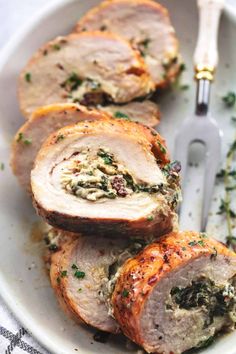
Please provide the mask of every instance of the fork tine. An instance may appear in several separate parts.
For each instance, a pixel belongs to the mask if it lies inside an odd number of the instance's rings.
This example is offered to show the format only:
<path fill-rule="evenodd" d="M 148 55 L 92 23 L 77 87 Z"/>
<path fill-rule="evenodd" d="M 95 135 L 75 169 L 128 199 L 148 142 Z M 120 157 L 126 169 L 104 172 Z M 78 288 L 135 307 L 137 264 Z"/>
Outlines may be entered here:
<path fill-rule="evenodd" d="M 201 231 L 205 231 L 207 223 L 209 210 L 210 210 L 211 201 L 213 193 L 215 181 L 216 176 L 220 162 L 221 156 L 221 132 L 216 129 L 212 129 L 208 134 L 212 137 L 206 141 L 206 155 L 205 170 L 203 196 L 204 196 L 203 201 L 202 211 L 201 224 Z"/>

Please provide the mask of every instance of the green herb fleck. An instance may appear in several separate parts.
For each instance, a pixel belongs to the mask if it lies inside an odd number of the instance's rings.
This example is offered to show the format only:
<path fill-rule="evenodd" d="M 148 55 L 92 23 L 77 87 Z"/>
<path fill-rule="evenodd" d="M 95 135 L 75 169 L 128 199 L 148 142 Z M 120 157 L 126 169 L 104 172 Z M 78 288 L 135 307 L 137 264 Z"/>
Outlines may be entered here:
<path fill-rule="evenodd" d="M 64 270 L 62 271 L 61 271 L 60 275 L 62 278 L 67 276 L 67 272 L 68 271 Z"/>
<path fill-rule="evenodd" d="M 182 250 L 185 251 L 186 251 L 186 247 L 182 247 Z"/>
<path fill-rule="evenodd" d="M 157 142 L 160 149 L 163 154 L 167 154 L 165 153 L 167 152 L 165 147 L 158 141 L 159 142 Z"/>
<path fill-rule="evenodd" d="M 114 114 L 115 119 L 116 118 L 120 118 L 128 120 L 130 120 L 129 116 L 124 113 L 120 111 L 116 111 Z"/>
<path fill-rule="evenodd" d="M 197 245 L 197 241 L 194 240 L 194 241 L 189 242 L 188 245 L 192 247 L 193 246 Z"/>
<path fill-rule="evenodd" d="M 78 269 L 77 265 L 75 264 L 74 264 L 70 267 L 73 269 Z"/>
<path fill-rule="evenodd" d="M 55 244 L 50 244 L 48 248 L 50 251 L 55 252 L 58 250 L 58 246 Z"/>
<path fill-rule="evenodd" d="M 28 138 L 25 137 L 23 133 L 19 133 L 16 141 L 19 142 L 21 142 L 25 144 L 26 145 L 30 145 L 32 142 L 32 140 Z"/>
<path fill-rule="evenodd" d="M 189 89 L 191 87 L 187 84 L 184 84 L 180 86 L 180 89 L 184 91 Z"/>
<path fill-rule="evenodd" d="M 2 161 L 0 164 L 0 170 L 3 171 L 5 167 L 4 163 Z"/>
<path fill-rule="evenodd" d="M 60 276 L 59 278 L 58 276 L 57 279 L 56 279 L 58 284 L 60 284 L 61 280 Z"/>
<path fill-rule="evenodd" d="M 66 90 L 70 92 L 75 90 L 82 84 L 83 80 L 74 72 L 72 72 L 69 76 L 61 85 L 61 87 L 65 88 Z"/>
<path fill-rule="evenodd" d="M 79 288 L 77 291 L 77 292 L 81 292 L 82 290 L 82 288 Z"/>
<path fill-rule="evenodd" d="M 154 217 L 151 215 L 149 216 L 147 216 L 147 220 L 149 221 L 153 221 Z"/>
<path fill-rule="evenodd" d="M 236 102 L 236 94 L 234 92 L 230 91 L 226 94 L 226 95 L 222 97 L 223 102 L 225 103 L 226 107 L 229 107 L 230 108 L 234 106 Z"/>
<path fill-rule="evenodd" d="M 53 46 L 52 46 L 54 50 L 55 50 L 59 51 L 61 48 L 62 47 L 58 44 L 53 44 Z"/>
<path fill-rule="evenodd" d="M 76 270 L 74 274 L 75 277 L 79 279 L 83 279 L 85 276 L 85 272 L 77 270 Z"/>
<path fill-rule="evenodd" d="M 98 156 L 102 158 L 105 164 L 110 165 L 113 163 L 113 159 L 112 155 L 106 152 L 102 149 L 100 149 L 97 154 Z"/>
<path fill-rule="evenodd" d="M 181 63 L 180 68 L 179 66 L 180 72 L 182 72 L 186 70 L 186 66 L 185 63 Z"/>
<path fill-rule="evenodd" d="M 56 138 L 55 142 L 57 143 L 65 138 L 63 134 L 59 134 Z"/>
<path fill-rule="evenodd" d="M 124 289 L 122 293 L 122 297 L 128 297 L 129 293 L 130 292 L 126 289 Z"/>
<path fill-rule="evenodd" d="M 31 82 L 31 73 L 27 72 L 25 75 L 25 81 L 29 83 Z"/>

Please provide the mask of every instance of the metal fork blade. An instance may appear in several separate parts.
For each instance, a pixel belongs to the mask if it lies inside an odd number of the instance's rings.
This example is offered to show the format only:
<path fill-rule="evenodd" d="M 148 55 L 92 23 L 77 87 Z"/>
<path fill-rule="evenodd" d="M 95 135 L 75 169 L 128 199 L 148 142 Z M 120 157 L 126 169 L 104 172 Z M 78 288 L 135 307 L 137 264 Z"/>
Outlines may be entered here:
<path fill-rule="evenodd" d="M 194 116 L 183 123 L 176 137 L 175 145 L 174 158 L 180 161 L 182 166 L 182 192 L 184 195 L 184 187 L 186 176 L 186 172 L 188 157 L 189 146 L 195 142 L 199 142 L 205 145 L 206 149 L 205 174 L 204 177 L 204 198 L 202 207 L 201 226 L 201 231 L 205 231 L 213 192 L 215 179 L 220 161 L 221 155 L 221 138 L 222 134 L 215 120 L 208 115 L 206 116 Z"/>

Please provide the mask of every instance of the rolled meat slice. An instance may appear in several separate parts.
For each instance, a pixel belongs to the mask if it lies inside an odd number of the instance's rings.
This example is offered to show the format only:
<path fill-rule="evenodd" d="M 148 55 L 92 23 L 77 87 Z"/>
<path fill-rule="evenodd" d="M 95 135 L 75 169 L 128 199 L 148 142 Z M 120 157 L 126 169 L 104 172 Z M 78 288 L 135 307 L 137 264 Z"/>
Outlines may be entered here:
<path fill-rule="evenodd" d="M 36 156 L 43 143 L 50 134 L 65 126 L 73 124 L 81 121 L 88 120 L 88 121 L 107 118 L 105 114 L 95 110 L 87 109 L 86 107 L 76 104 L 66 103 L 64 104 L 57 104 L 45 106 L 38 109 L 33 113 L 28 121 L 18 130 L 13 141 L 11 157 L 11 166 L 14 174 L 15 174 L 23 188 L 29 192 L 31 191 L 30 174 L 33 167 Z"/>
<path fill-rule="evenodd" d="M 35 53 L 21 73 L 19 80 L 19 96 L 20 106 L 22 113 L 25 117 L 29 117 L 32 112 L 39 107 L 48 104 L 70 102 L 83 104 L 87 106 L 101 104 L 106 101 L 110 101 L 118 103 L 126 103 L 137 97 L 145 96 L 151 92 L 154 88 L 154 84 L 148 72 L 145 64 L 139 53 L 133 49 L 127 41 L 114 34 L 110 34 L 101 32 L 87 32 L 85 33 L 74 33 L 64 37 L 58 37 L 45 45 Z"/>
<path fill-rule="evenodd" d="M 50 136 L 40 150 L 35 161 L 35 166 L 31 173 L 31 182 L 34 204 L 39 214 L 51 225 L 68 231 L 90 233 L 97 232 L 129 235 L 129 231 L 134 235 L 143 235 L 153 233 L 162 234 L 172 229 L 175 218 L 175 208 L 178 201 L 179 191 L 179 165 L 169 163 L 168 154 L 163 140 L 158 133 L 137 123 L 123 120 L 102 119 L 97 121 L 81 122 L 72 126 L 63 128 Z"/>
<path fill-rule="evenodd" d="M 97 108 L 102 111 L 106 112 L 110 114 L 115 118 L 126 119 L 138 122 L 146 125 L 150 127 L 154 127 L 159 124 L 160 118 L 160 112 L 159 108 L 157 104 L 148 100 L 146 100 L 141 102 L 135 101 L 128 103 L 125 105 L 118 105 L 98 106 Z"/>
<path fill-rule="evenodd" d="M 180 70 L 180 65 L 181 61 L 179 53 L 179 46 L 174 29 L 171 23 L 167 9 L 155 1 L 147 0 L 108 0 L 103 2 L 96 7 L 91 9 L 85 16 L 81 18 L 77 24 L 76 29 L 77 32 L 95 30 L 110 31 L 118 34 L 129 40 L 133 47 L 138 49 L 143 57 L 147 65 L 153 79 L 157 87 L 161 87 L 165 86 L 175 79 Z"/>
<path fill-rule="evenodd" d="M 64 311 L 77 321 L 81 321 L 103 331 L 114 333 L 119 332 L 119 326 L 115 320 L 110 314 L 107 298 L 108 294 L 107 287 L 110 278 L 117 267 L 143 247 L 142 243 L 137 243 L 129 245 L 127 239 L 113 240 L 102 237 L 86 237 L 75 235 L 53 229 L 49 232 L 54 234 L 54 239 L 61 238 L 59 250 L 51 253 L 50 279 L 58 300 Z"/>
<path fill-rule="evenodd" d="M 204 233 L 189 232 L 172 233 L 161 238 L 158 243 L 154 243 L 148 246 L 135 257 L 126 261 L 116 275 L 117 279 L 111 301 L 114 315 L 125 335 L 149 352 L 168 354 L 170 353 L 179 354 L 191 348 L 200 348 L 209 343 L 217 333 L 223 330 L 229 330 L 234 328 L 236 320 L 236 255 L 225 247 L 222 243 L 210 238 Z"/>

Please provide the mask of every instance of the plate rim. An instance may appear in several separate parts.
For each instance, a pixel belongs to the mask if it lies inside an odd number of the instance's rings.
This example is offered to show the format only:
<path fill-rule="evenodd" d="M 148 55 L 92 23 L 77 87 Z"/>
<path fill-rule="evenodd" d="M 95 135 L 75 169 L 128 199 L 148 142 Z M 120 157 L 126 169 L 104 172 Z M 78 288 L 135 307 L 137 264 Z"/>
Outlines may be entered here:
<path fill-rule="evenodd" d="M 1 272 L 0 273 L 0 282 L 1 286 L 0 297 L 3 302 L 12 313 L 19 324 L 23 326 L 32 337 L 45 349 L 49 351 L 49 353 L 62 354 L 69 354 L 63 351 L 58 352 L 58 346 L 48 336 L 42 336 L 42 331 L 37 335 L 38 330 L 30 312 L 25 317 L 25 313 L 20 303 L 16 302 L 16 298 L 12 295 L 7 282 L 5 280 Z M 3 46 L 1 50 L 0 61 L 0 74 L 9 57 L 11 57 L 12 53 L 17 45 L 21 42 L 28 33 L 38 26 L 43 19 L 43 17 L 51 14 L 55 11 L 67 5 L 76 1 L 80 2 L 81 0 L 51 0 L 51 2 L 45 5 L 26 22 L 19 31 L 12 35 L 8 43 Z M 236 7 L 229 3 L 225 4 L 224 13 L 230 20 L 236 24 Z M 77 354 L 84 354 L 84 350 L 79 348 L 78 349 Z"/>

